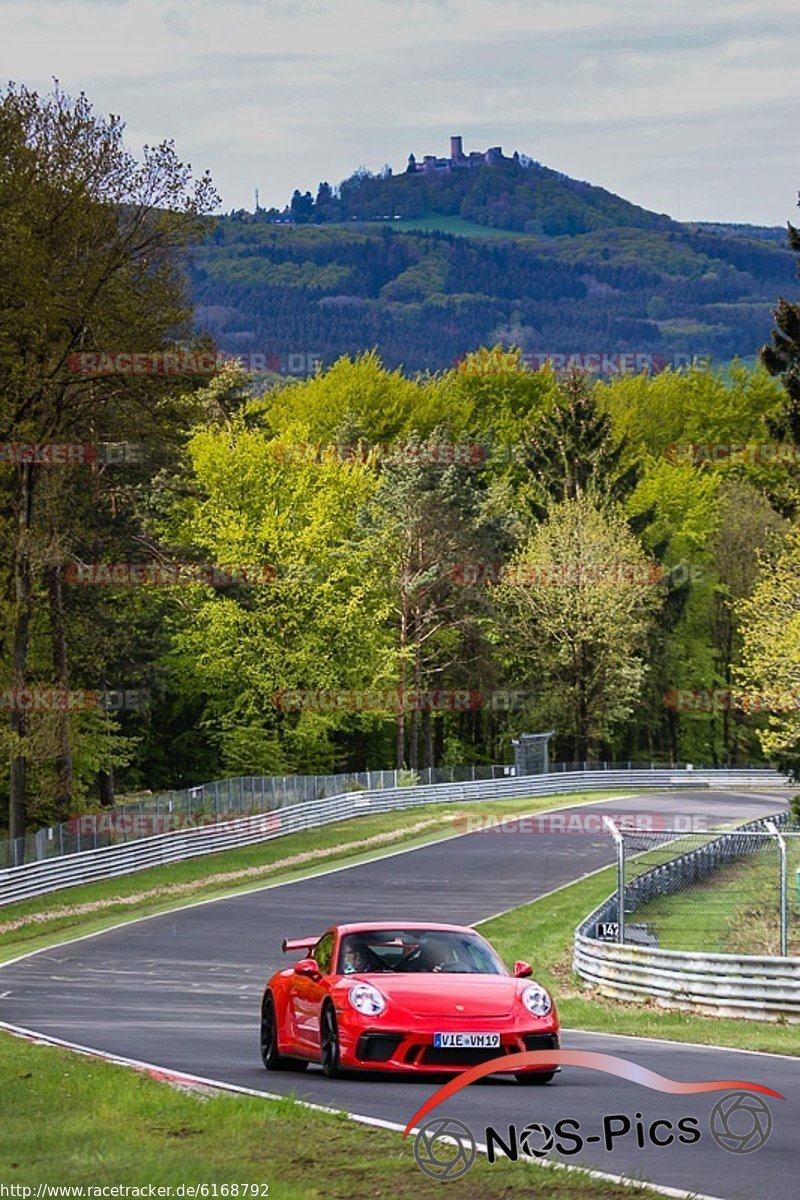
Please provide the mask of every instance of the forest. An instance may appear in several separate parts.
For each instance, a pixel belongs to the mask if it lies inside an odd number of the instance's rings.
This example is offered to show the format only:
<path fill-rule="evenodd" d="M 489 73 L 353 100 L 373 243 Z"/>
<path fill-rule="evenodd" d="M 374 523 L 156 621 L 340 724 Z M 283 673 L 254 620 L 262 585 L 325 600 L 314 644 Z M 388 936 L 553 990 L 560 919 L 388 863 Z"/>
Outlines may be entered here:
<path fill-rule="evenodd" d="M 99 770 L 123 789 L 176 787 L 230 774 L 282 774 L 510 760 L 510 739 L 523 731 L 555 728 L 554 754 L 562 760 L 747 763 L 791 746 L 796 714 L 753 707 L 758 690 L 791 689 L 797 666 L 781 657 L 780 586 L 799 569 L 794 462 L 769 450 L 785 412 L 784 390 L 763 368 L 734 368 L 726 381 L 699 369 L 603 381 L 527 368 L 512 354 L 484 348 L 461 369 L 413 379 L 386 368 L 375 354 L 341 360 L 312 380 L 288 382 L 254 394 L 252 380 L 232 364 L 188 394 L 171 455 L 160 442 L 136 462 L 49 472 L 31 537 L 46 565 L 35 580 L 31 651 L 38 682 L 47 681 L 60 621 L 72 688 L 106 688 L 141 698 L 132 706 L 67 713 L 74 802 L 96 799 Z M 55 819 L 57 729 L 65 714 L 43 711 L 29 715 L 29 778 L 35 819 Z M 61 583 L 58 620 L 47 585 L 54 571 Z"/>
<path fill-rule="evenodd" d="M 286 232 L 258 224 L 263 253 L 252 255 L 253 225 L 212 216 L 219 202 L 208 177 L 194 178 L 166 143 L 136 165 L 124 153 L 120 123 L 96 116 L 87 101 L 11 88 L 1 105 L 0 249 L 9 267 L 0 286 L 0 343 L 1 703 L 6 712 L 0 782 L 12 837 L 143 788 L 176 788 L 219 777 L 511 761 L 511 740 L 521 732 L 554 729 L 553 758 L 570 762 L 798 763 L 798 445 L 800 441 L 800 310 L 779 296 L 784 264 L 800 251 L 794 229 L 787 249 L 674 230 L 674 261 L 689 262 L 712 243 L 729 258 L 714 287 L 774 262 L 772 301 L 751 334 L 770 346 L 759 363 L 611 376 L 530 364 L 514 336 L 485 340 L 466 289 L 476 265 L 492 276 L 498 316 L 545 301 L 569 314 L 586 294 L 580 266 L 546 269 L 524 249 L 452 238 L 347 232 L 354 294 L 390 290 L 387 308 L 425 308 L 433 286 L 453 289 L 450 342 L 443 353 L 436 325 L 417 317 L 445 366 L 401 370 L 391 353 L 359 341 L 307 378 L 251 375 L 232 362 L 202 374 L 123 368 L 193 348 L 215 357 L 191 301 L 199 270 L 224 274 L 241 261 L 240 295 L 283 294 L 294 345 L 316 346 L 290 298 L 322 277 L 339 289 L 341 234 L 327 228 Z M 613 292 L 594 295 L 600 330 L 624 328 L 624 301 L 637 270 L 606 259 Z M 81 363 L 107 361 L 115 370 L 81 372 Z"/>
<path fill-rule="evenodd" d="M 272 224 L 261 214 L 240 213 L 215 219 L 204 239 L 190 254 L 190 283 L 197 321 L 225 352 L 270 354 L 286 374 L 290 356 L 310 355 L 329 367 L 337 358 L 377 349 L 385 365 L 408 372 L 445 370 L 478 345 L 513 344 L 527 353 L 649 352 L 672 364 L 696 357 L 722 365 L 736 357 L 753 362 L 765 338 L 776 296 L 800 297 L 785 233 L 781 241 L 677 225 L 627 225 L 564 236 L 506 235 L 485 238 L 479 225 L 444 215 L 419 224 L 375 222 L 297 226 Z"/>

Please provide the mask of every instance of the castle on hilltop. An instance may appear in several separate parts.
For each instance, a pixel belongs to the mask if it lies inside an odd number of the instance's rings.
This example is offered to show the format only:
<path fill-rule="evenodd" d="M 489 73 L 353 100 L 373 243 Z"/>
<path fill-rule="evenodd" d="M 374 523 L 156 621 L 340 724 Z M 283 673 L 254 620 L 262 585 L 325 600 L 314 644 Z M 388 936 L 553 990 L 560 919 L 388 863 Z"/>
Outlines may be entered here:
<path fill-rule="evenodd" d="M 463 140 L 461 136 L 450 136 L 450 157 L 439 157 L 432 155 L 425 155 L 419 164 L 412 153 L 408 157 L 407 174 L 445 172 L 488 165 L 492 166 L 502 164 L 519 163 L 519 155 L 516 150 L 511 158 L 504 156 L 501 147 L 491 147 L 484 151 L 474 151 L 464 154 L 463 149 Z"/>

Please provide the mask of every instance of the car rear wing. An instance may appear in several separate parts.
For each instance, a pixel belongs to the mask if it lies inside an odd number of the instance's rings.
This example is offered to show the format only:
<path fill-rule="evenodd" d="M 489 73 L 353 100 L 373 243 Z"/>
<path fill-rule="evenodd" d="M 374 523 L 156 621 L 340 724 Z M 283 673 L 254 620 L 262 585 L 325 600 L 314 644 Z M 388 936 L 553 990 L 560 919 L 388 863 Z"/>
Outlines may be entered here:
<path fill-rule="evenodd" d="M 282 949 L 284 953 L 292 951 L 305 950 L 311 950 L 319 940 L 317 936 L 316 937 L 292 939 L 284 938 L 282 942 Z"/>

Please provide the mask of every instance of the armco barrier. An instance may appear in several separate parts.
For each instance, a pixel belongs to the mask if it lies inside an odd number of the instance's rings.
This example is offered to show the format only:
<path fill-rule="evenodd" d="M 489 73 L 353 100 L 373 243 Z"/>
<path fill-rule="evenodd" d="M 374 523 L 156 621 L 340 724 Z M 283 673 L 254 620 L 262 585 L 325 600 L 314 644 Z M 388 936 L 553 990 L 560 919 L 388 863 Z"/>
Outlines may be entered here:
<path fill-rule="evenodd" d="M 515 773 L 511 765 L 470 764 L 415 770 L 378 770 L 331 775 L 249 776 L 230 777 L 166 793 L 142 794 L 132 800 L 28 833 L 11 841 L 0 839 L 0 865 L 9 867 L 117 844 L 178 829 L 224 821 L 356 791 L 367 791 L 405 786 L 466 782 L 506 777 Z M 559 769 L 585 769 L 586 763 L 567 768 L 559 764 Z M 652 767 L 654 763 L 637 765 Z"/>
<path fill-rule="evenodd" d="M 574 967 L 577 973 L 603 995 L 620 1000 L 654 999 L 664 1007 L 698 1010 L 709 1015 L 745 1017 L 753 1019 L 800 1021 L 800 958 L 785 958 L 774 956 L 743 956 L 662 950 L 650 947 L 600 942 L 576 933 L 574 951 Z"/>
<path fill-rule="evenodd" d="M 404 809 L 428 803 L 457 803 L 554 795 L 575 791 L 717 787 L 774 787 L 784 785 L 785 779 L 773 770 L 759 769 L 678 770 L 660 769 L 653 770 L 564 772 L 464 783 L 431 785 L 357 792 L 311 801 L 267 813 L 187 830 L 179 830 L 135 841 L 0 870 L 0 906 L 57 890 L 266 840 L 361 815 Z"/>
<path fill-rule="evenodd" d="M 654 1000 L 662 1007 L 688 1009 L 715 1016 L 800 1022 L 800 958 L 668 950 L 650 946 L 601 941 L 591 935 L 599 923 L 617 920 L 619 897 L 615 893 L 582 922 L 575 932 L 573 966 L 576 973 L 602 995 L 619 1000 Z M 631 913 L 657 896 L 676 892 L 687 881 L 705 878 L 718 867 L 757 850 L 762 838 L 730 831 L 704 846 L 646 871 L 625 886 L 625 913 Z M 763 818 L 738 827 L 755 833 L 766 827 Z M 785 825 L 788 813 L 772 818 L 777 826 Z"/>

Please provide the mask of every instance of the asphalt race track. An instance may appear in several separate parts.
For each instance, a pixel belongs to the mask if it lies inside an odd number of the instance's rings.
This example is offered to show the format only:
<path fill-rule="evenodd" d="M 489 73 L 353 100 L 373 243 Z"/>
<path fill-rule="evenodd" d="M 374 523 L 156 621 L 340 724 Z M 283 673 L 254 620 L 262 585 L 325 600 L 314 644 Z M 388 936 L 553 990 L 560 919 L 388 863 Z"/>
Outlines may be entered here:
<path fill-rule="evenodd" d="M 442 920 L 470 924 L 540 896 L 614 861 L 612 838 L 596 834 L 508 834 L 474 833 L 293 883 L 280 885 L 150 918 L 0 966 L 0 1020 L 72 1042 L 170 1068 L 274 1093 L 293 1091 L 305 1099 L 405 1125 L 439 1082 L 380 1077 L 329 1081 L 314 1067 L 304 1075 L 264 1072 L 258 1050 L 259 997 L 266 977 L 288 961 L 280 954 L 280 938 L 319 933 L 330 923 L 355 919 Z M 698 1118 L 702 1138 L 695 1145 L 637 1146 L 635 1131 L 615 1142 L 610 1152 L 597 1140 L 568 1162 L 728 1200 L 783 1200 L 798 1195 L 800 1086 L 800 1060 L 567 1030 L 564 1048 L 598 1050 L 621 1056 L 678 1081 L 739 1079 L 771 1086 L 787 1100 L 767 1099 L 775 1123 L 768 1143 L 755 1153 L 737 1154 L 718 1147 L 708 1133 L 708 1113 L 723 1093 L 671 1096 L 594 1071 L 569 1066 L 548 1088 L 527 1088 L 496 1078 L 467 1088 L 436 1111 L 466 1122 L 481 1143 L 487 1124 L 506 1132 L 509 1124 L 577 1119 L 584 1138 L 602 1134 L 603 1116 L 640 1114 L 645 1126 L 658 1119 Z M 628 797 L 574 811 L 707 814 L 712 825 L 780 812 L 786 802 L 775 794 L 702 791 Z M 536 965 L 536 946 L 525 955 Z"/>

